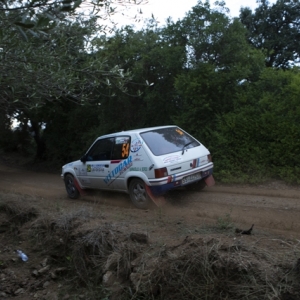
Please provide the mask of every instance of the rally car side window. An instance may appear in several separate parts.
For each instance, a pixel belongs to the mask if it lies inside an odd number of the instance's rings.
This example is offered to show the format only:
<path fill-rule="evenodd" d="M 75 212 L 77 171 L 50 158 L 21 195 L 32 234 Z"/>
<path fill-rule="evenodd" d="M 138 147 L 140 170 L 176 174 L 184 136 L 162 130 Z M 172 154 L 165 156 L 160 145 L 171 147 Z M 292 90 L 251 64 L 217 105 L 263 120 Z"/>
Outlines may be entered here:
<path fill-rule="evenodd" d="M 115 160 L 127 159 L 129 155 L 130 149 L 130 137 L 128 136 L 119 136 L 115 138 L 112 159 Z"/>
<path fill-rule="evenodd" d="M 87 161 L 96 161 L 107 160 L 111 160 L 113 147 L 114 143 L 114 138 L 107 138 L 105 139 L 101 139 L 97 141 L 86 155 Z"/>

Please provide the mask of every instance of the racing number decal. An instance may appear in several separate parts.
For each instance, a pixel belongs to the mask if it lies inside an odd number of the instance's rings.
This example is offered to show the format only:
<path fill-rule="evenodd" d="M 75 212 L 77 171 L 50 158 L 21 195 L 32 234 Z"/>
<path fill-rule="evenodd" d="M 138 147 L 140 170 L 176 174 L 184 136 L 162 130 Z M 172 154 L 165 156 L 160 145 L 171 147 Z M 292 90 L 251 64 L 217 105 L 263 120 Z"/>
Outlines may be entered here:
<path fill-rule="evenodd" d="M 177 128 L 175 131 L 180 135 L 183 135 L 183 132 L 181 130 Z"/>
<path fill-rule="evenodd" d="M 129 153 L 129 143 L 124 143 L 122 146 L 122 158 L 128 157 Z"/>

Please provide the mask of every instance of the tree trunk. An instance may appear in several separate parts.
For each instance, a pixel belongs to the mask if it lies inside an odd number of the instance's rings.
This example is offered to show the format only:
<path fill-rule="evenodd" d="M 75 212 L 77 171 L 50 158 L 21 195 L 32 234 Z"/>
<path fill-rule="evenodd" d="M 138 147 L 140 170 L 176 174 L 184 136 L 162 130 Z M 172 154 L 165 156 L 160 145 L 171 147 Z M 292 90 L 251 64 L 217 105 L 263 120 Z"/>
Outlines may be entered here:
<path fill-rule="evenodd" d="M 36 122 L 31 120 L 31 128 L 34 140 L 35 140 L 36 144 L 36 156 L 35 158 L 39 160 L 43 160 L 45 157 L 46 147 L 45 143 L 40 134 L 40 125 Z"/>

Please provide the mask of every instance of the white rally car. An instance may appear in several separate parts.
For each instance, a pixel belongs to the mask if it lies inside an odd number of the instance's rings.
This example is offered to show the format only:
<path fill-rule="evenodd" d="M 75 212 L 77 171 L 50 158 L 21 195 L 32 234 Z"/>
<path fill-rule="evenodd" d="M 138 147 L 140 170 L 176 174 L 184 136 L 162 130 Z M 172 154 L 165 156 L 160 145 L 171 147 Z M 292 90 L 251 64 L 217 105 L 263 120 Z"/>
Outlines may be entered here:
<path fill-rule="evenodd" d="M 144 209 L 149 206 L 151 199 L 155 202 L 156 197 L 172 189 L 188 185 L 203 187 L 214 184 L 213 174 L 213 164 L 210 153 L 206 147 L 182 129 L 176 126 L 160 126 L 119 132 L 102 136 L 96 139 L 92 145 L 81 159 L 67 164 L 62 167 L 62 176 L 69 197 L 73 199 L 78 197 L 82 189 L 96 189 L 118 191 L 129 193 L 131 200 L 136 207 Z"/>

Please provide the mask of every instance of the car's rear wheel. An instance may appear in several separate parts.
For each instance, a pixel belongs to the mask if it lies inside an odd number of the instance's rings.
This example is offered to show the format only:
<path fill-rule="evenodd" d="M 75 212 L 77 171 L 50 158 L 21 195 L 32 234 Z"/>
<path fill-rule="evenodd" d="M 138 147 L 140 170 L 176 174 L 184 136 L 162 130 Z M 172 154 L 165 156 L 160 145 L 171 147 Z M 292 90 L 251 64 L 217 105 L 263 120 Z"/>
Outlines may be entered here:
<path fill-rule="evenodd" d="M 141 209 L 145 209 L 149 208 L 150 204 L 151 204 L 151 200 L 147 192 L 145 184 L 141 179 L 136 179 L 138 178 L 131 180 L 129 187 L 129 192 L 132 203 L 138 208 Z"/>
<path fill-rule="evenodd" d="M 68 196 L 72 199 L 74 199 L 78 198 L 80 193 L 79 192 L 75 184 L 75 180 L 72 174 L 67 174 L 64 179 L 66 189 Z"/>

